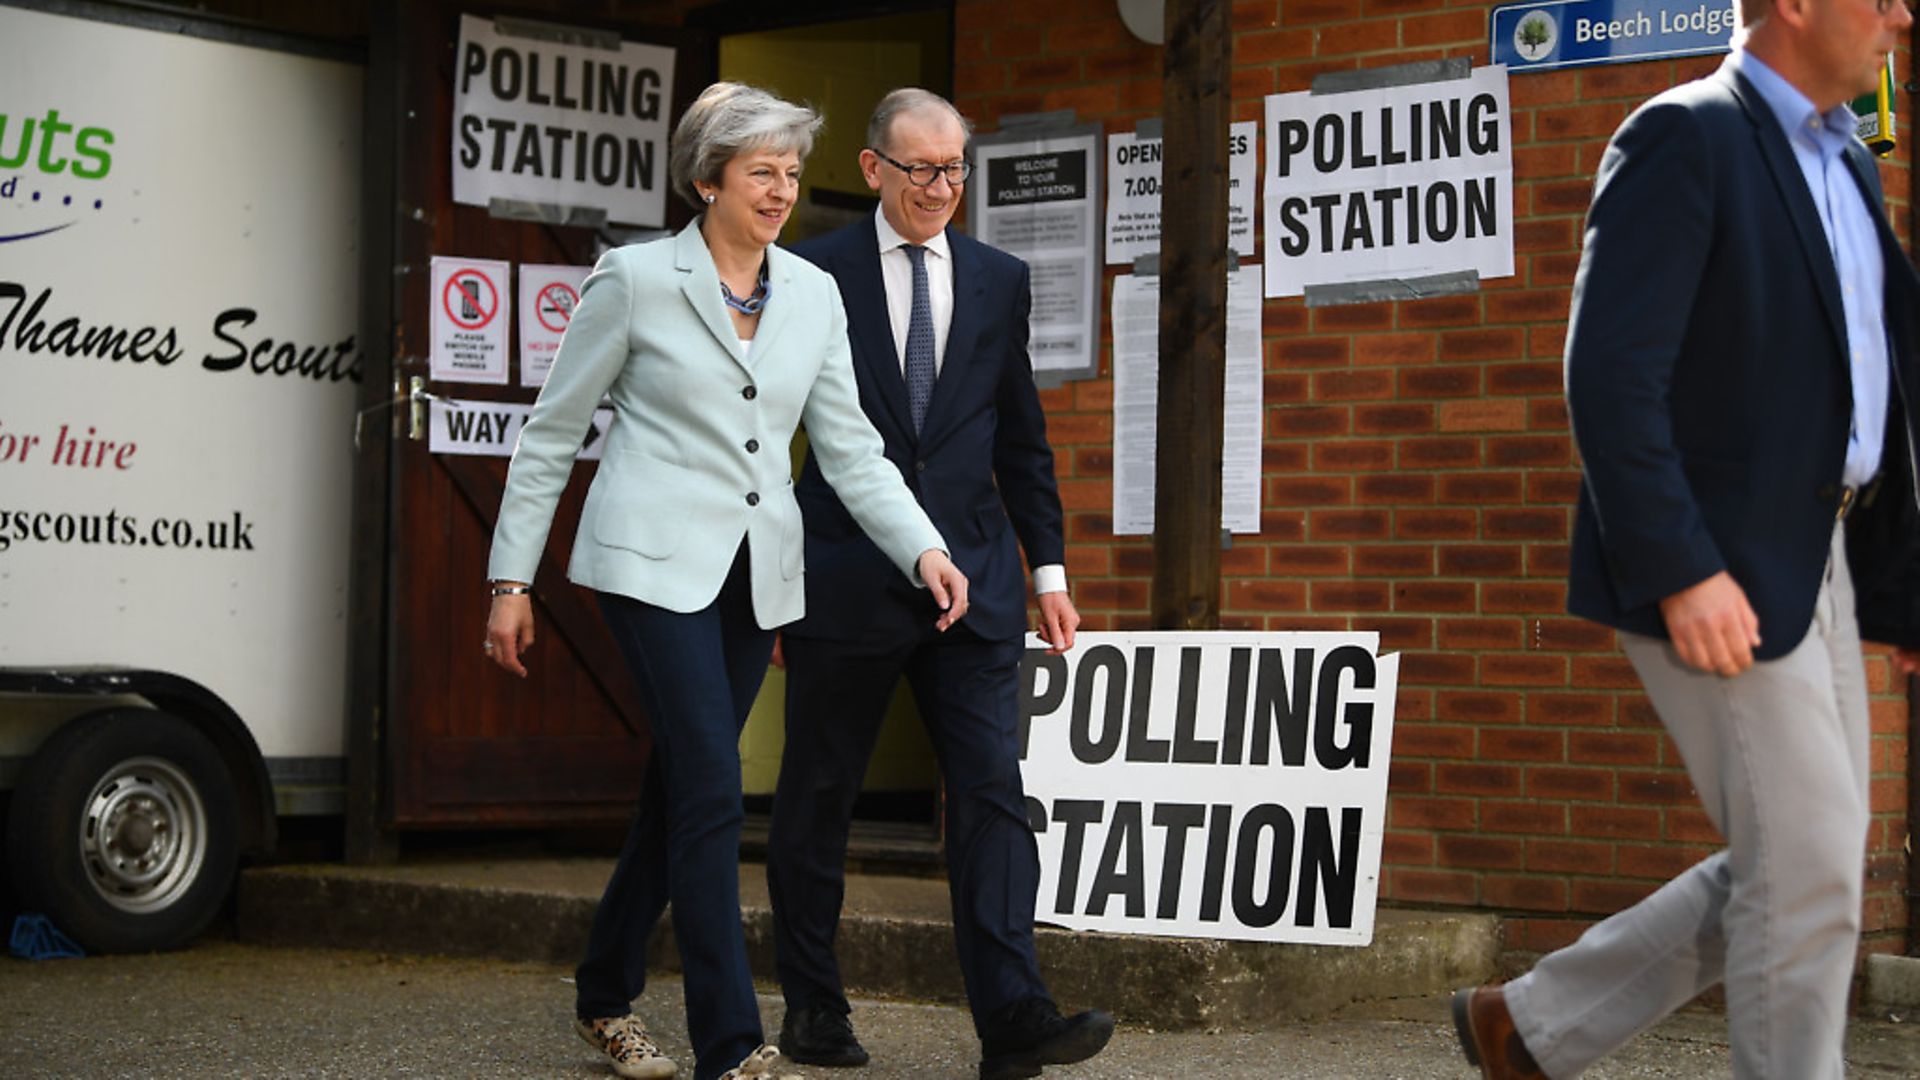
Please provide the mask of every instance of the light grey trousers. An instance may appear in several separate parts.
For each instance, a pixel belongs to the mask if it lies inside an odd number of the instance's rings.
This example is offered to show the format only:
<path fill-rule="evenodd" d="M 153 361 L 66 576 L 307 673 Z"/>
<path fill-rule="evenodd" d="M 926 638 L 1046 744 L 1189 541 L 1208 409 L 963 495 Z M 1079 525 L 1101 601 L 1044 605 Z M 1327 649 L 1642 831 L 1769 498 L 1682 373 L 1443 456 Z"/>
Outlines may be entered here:
<path fill-rule="evenodd" d="M 1505 988 L 1506 1000 L 1525 1044 L 1550 1078 L 1567 1080 L 1711 986 L 1724 980 L 1734 1075 L 1741 1080 L 1836 1080 L 1843 1075 L 1842 1041 L 1859 928 L 1869 806 L 1868 771 L 1869 725 L 1864 668 L 1841 532 L 1838 528 L 1808 636 L 1792 652 L 1729 679 L 1685 667 L 1667 641 L 1622 633 L 1623 646 L 1682 756 L 1701 802 L 1728 844 L 1637 904 L 1600 923 Z"/>

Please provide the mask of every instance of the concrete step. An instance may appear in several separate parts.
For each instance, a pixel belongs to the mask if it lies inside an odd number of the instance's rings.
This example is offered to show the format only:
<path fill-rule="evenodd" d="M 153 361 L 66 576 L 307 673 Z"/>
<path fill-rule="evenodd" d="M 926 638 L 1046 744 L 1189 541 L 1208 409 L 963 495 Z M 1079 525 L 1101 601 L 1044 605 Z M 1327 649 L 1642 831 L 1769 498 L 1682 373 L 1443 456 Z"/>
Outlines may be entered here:
<path fill-rule="evenodd" d="M 1037 942 L 1042 971 L 1064 1008 L 1102 1007 L 1133 1024 L 1164 1030 L 1224 1029 L 1253 1030 L 1321 1016 L 1350 1003 L 1434 993 L 1492 977 L 1499 948 L 1498 918 L 1491 915 L 1382 910 L 1368 948 L 1305 946 L 1083 933 L 1040 927 Z M 600 858 L 467 858 L 412 861 L 388 867 L 306 865 L 251 869 L 241 875 L 236 920 L 241 939 L 265 944 L 322 946 L 569 964 L 578 961 L 611 861 Z M 946 883 L 936 878 L 853 875 L 849 877 L 838 955 L 850 992 L 862 996 L 964 1003 L 953 952 Z M 762 865 L 746 862 L 741 869 L 743 917 L 755 976 L 771 982 L 774 971 L 771 915 Z M 679 967 L 665 919 L 654 940 L 653 967 L 676 972 Z"/>

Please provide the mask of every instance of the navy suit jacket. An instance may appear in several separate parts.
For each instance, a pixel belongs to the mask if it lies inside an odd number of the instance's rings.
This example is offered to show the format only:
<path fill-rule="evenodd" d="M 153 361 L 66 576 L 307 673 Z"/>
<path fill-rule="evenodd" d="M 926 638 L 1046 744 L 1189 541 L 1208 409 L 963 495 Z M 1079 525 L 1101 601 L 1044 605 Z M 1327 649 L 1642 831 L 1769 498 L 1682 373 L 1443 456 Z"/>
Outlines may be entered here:
<path fill-rule="evenodd" d="M 1726 569 L 1746 593 L 1760 620 L 1762 660 L 1791 652 L 1809 627 L 1831 540 L 1852 409 L 1844 313 L 1823 225 L 1785 135 L 1759 92 L 1729 67 L 1662 94 L 1638 109 L 1617 132 L 1599 166 L 1565 348 L 1567 386 L 1574 433 L 1585 465 L 1572 544 L 1568 607 L 1573 613 L 1641 635 L 1667 636 L 1658 601 Z M 1850 548 L 1864 635 L 1905 643 L 1916 633 L 1912 547 L 1917 504 L 1914 474 L 1915 311 L 1920 283 L 1886 223 L 1876 167 L 1857 143 L 1844 157 L 1877 222 L 1885 267 L 1886 318 L 1894 367 L 1888 434 L 1876 498 L 1849 520 Z"/>
<path fill-rule="evenodd" d="M 792 248 L 833 275 L 847 310 L 855 374 L 862 407 L 884 439 L 885 451 L 946 541 L 953 561 L 969 580 L 968 627 L 989 641 L 1017 638 L 1028 629 L 1025 576 L 1019 549 L 1036 565 L 1064 562 L 1062 510 L 1028 350 L 1030 295 L 1028 268 L 1023 261 L 948 229 L 954 281 L 954 308 L 944 357 L 920 434 L 912 429 L 905 383 L 889 320 L 874 221 L 870 217 Z M 923 631 L 936 616 L 929 593 L 911 587 L 856 525 L 809 453 L 796 489 L 805 524 L 806 615 L 785 633 L 846 641 L 886 640 Z"/>

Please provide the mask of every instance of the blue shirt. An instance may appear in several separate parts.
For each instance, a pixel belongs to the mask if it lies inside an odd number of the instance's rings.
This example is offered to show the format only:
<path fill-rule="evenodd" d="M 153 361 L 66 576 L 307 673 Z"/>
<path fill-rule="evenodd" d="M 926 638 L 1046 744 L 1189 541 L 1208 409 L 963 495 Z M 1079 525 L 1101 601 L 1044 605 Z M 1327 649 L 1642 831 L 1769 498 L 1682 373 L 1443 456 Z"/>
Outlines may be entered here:
<path fill-rule="evenodd" d="M 1854 415 L 1841 482 L 1857 486 L 1868 482 L 1879 469 L 1889 400 L 1889 345 L 1884 323 L 1885 262 L 1872 210 L 1842 155 L 1856 139 L 1856 120 L 1850 108 L 1843 104 L 1821 115 L 1806 95 L 1752 54 L 1737 48 L 1726 62 L 1748 79 L 1769 107 L 1785 133 L 1820 216 L 1839 281 L 1850 363 Z"/>

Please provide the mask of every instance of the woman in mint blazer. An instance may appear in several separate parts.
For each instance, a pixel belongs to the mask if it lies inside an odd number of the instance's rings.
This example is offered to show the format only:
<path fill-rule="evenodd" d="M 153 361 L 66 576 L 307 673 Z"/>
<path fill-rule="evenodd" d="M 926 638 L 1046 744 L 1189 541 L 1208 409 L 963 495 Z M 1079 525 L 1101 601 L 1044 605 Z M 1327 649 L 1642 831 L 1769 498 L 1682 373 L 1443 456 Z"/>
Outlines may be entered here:
<path fill-rule="evenodd" d="M 764 1044 L 738 913 L 738 847 L 742 816 L 738 736 L 769 662 L 775 628 L 803 614 L 803 529 L 791 482 L 788 445 L 801 422 L 828 478 L 859 523 L 907 577 L 927 586 L 943 606 L 942 629 L 965 613 L 967 582 L 948 559 L 945 543 L 906 488 L 859 405 L 840 295 L 831 277 L 773 244 L 793 205 L 800 168 L 820 121 L 816 113 L 749 87 L 719 82 L 699 96 L 674 130 L 669 166 L 675 189 L 705 212 L 674 238 L 609 251 L 589 276 L 549 376 L 515 450 L 493 540 L 489 569 L 494 595 L 485 648 L 501 667 L 524 676 L 520 656 L 534 638 L 530 583 L 561 491 L 597 403 L 610 394 L 616 417 L 575 538 L 568 577 L 599 592 L 602 610 L 639 685 L 650 718 L 653 749 L 638 812 L 594 920 L 586 957 L 577 972 L 576 1030 L 625 1077 L 667 1077 L 676 1071 L 629 1009 L 645 985 L 646 940 L 670 899 L 698 1080 L 765 1075 L 778 1051 Z"/>

